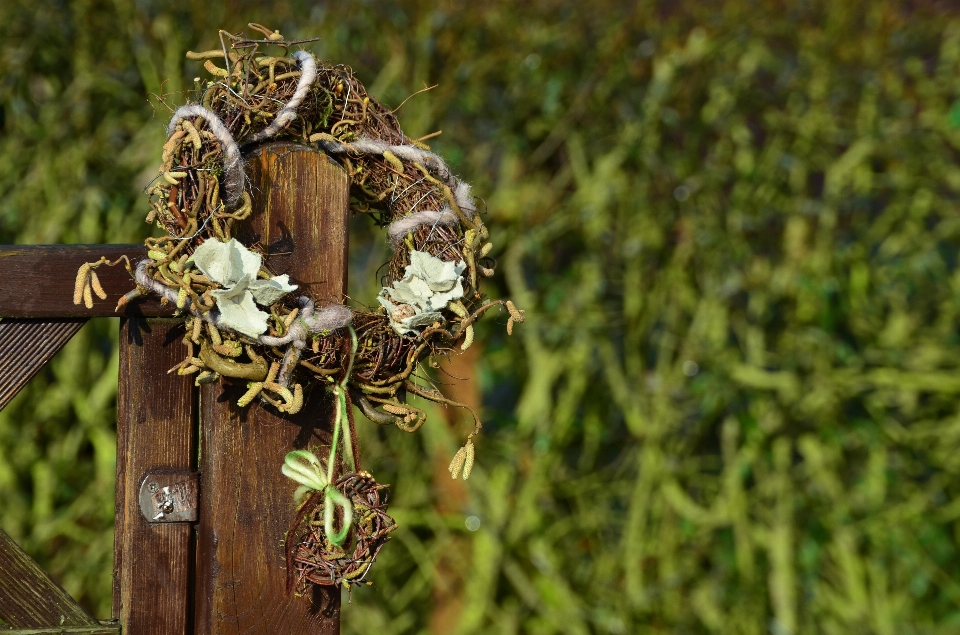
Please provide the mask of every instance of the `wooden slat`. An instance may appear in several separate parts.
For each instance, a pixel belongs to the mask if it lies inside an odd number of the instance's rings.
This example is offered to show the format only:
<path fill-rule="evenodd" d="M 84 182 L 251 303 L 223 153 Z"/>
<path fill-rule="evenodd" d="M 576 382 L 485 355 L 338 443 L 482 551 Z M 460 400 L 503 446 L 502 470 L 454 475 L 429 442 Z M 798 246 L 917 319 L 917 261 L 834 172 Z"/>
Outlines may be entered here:
<path fill-rule="evenodd" d="M 59 627 L 32 629 L 24 629 L 4 630 L 4 626 L 0 626 L 0 632 L 4 635 L 117 635 L 121 632 L 119 625 L 97 625 L 99 626 L 81 627 Z"/>
<path fill-rule="evenodd" d="M 102 255 L 113 261 L 126 254 L 134 263 L 146 257 L 144 245 L 57 245 L 17 246 L 0 246 L 0 317 L 118 317 L 115 308 L 119 299 L 135 286 L 123 263 L 113 267 L 101 266 L 96 271 L 108 298 L 103 301 L 95 296 L 93 309 L 73 304 L 74 285 L 78 268 L 86 262 L 96 262 Z M 151 296 L 129 303 L 122 315 L 164 316 L 172 314 L 174 307 L 160 304 L 159 299 Z"/>
<path fill-rule="evenodd" d="M 4 408 L 39 370 L 73 337 L 86 321 L 85 317 L 41 320 L 31 319 L 3 319 L 0 323 L 0 411 Z"/>
<path fill-rule="evenodd" d="M 120 336 L 120 378 L 118 402 L 118 447 L 113 616 L 119 618 L 124 633 L 140 635 L 184 635 L 191 631 L 190 607 L 192 598 L 193 526 L 188 523 L 149 523 L 141 514 L 138 501 L 139 486 L 147 470 L 161 467 L 186 469 L 195 468 L 196 444 L 195 394 L 192 379 L 165 372 L 183 358 L 187 351 L 182 343 L 183 327 L 179 320 L 151 320 L 132 318 L 124 321 Z"/>
<path fill-rule="evenodd" d="M 61 588 L 5 533 L 0 529 L 0 618 L 9 625 L 18 628 L 52 627 L 61 625 L 83 627 L 100 625 L 78 603 Z"/>
<path fill-rule="evenodd" d="M 339 634 L 339 589 L 322 588 L 304 598 L 286 594 L 283 536 L 296 515 L 292 497 L 296 485 L 279 471 L 286 452 L 310 444 L 329 443 L 332 403 L 322 389 L 313 390 L 300 414 L 286 418 L 256 403 L 241 412 L 234 404 L 246 387 L 237 381 L 233 386 L 207 385 L 201 391 L 202 462 L 201 467 L 201 508 L 198 543 L 197 600 L 197 635 L 272 635 L 276 633 Z M 257 193 L 254 203 L 254 222 L 240 238 L 247 244 L 257 242 L 268 250 L 268 264 L 275 274 L 287 273 L 315 297 L 339 302 L 345 292 L 348 220 L 348 180 L 344 171 L 322 154 L 295 146 L 273 145 L 250 158 L 252 191 Z"/>

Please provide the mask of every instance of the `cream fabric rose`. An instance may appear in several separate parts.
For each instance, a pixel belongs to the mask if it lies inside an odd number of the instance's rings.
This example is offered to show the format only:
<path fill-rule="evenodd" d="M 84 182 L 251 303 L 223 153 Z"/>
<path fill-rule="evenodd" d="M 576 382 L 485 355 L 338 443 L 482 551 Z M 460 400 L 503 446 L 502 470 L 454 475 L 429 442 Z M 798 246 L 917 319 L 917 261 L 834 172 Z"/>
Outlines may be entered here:
<path fill-rule="evenodd" d="M 257 304 L 269 306 L 298 288 L 290 283 L 286 274 L 268 279 L 258 279 L 257 275 L 262 265 L 262 256 L 251 251 L 234 239 L 225 243 L 210 237 L 195 250 L 192 258 L 196 267 L 208 278 L 225 288 L 211 291 L 220 312 L 219 324 L 254 339 L 266 331 L 269 314 L 257 308 Z"/>
<path fill-rule="evenodd" d="M 448 303 L 462 298 L 464 292 L 461 276 L 466 269 L 466 264 L 462 261 L 456 263 L 439 259 L 425 252 L 414 250 L 410 252 L 410 263 L 405 269 L 405 276 L 390 287 L 384 287 L 378 297 L 378 302 L 386 309 L 391 325 L 398 334 L 404 335 L 444 319 L 440 311 L 446 307 Z"/>

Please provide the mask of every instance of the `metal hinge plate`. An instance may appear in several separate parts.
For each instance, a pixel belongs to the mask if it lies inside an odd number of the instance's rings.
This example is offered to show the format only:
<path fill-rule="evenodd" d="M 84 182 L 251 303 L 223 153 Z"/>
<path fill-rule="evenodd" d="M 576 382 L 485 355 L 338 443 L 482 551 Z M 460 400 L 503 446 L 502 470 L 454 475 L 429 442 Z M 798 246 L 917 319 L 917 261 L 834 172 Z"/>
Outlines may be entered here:
<path fill-rule="evenodd" d="M 141 481 L 139 492 L 139 504 L 141 512 L 146 520 L 151 523 L 196 522 L 198 518 L 199 498 L 199 473 L 187 470 L 165 469 L 155 469 L 147 472 Z"/>

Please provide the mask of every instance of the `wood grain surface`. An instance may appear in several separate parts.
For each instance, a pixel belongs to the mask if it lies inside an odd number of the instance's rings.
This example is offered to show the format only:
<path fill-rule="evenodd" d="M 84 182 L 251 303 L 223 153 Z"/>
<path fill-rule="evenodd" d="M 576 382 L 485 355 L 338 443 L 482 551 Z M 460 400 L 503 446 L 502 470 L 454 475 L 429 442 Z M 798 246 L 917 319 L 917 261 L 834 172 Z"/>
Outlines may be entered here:
<path fill-rule="evenodd" d="M 100 266 L 96 271 L 107 297 L 104 301 L 94 296 L 92 309 L 73 304 L 74 286 L 78 268 L 84 263 L 98 261 L 103 255 L 112 262 L 126 254 L 133 264 L 146 257 L 146 248 L 142 245 L 50 245 L 28 246 L 17 245 L 13 246 L 0 246 L 0 317 L 119 317 L 123 315 L 152 316 L 172 315 L 174 306 L 162 305 L 157 297 L 140 298 L 132 302 L 120 313 L 115 311 L 118 300 L 136 286 L 122 263 L 112 267 Z"/>
<path fill-rule="evenodd" d="M 197 449 L 195 388 L 191 379 L 166 372 L 185 356 L 182 323 L 178 320 L 131 318 L 124 321 L 120 334 L 120 380 L 118 402 L 118 442 L 116 523 L 115 530 L 114 617 L 119 619 L 124 633 L 143 635 L 185 635 L 192 632 L 192 578 L 194 559 L 194 529 L 191 523 L 149 523 L 140 512 L 137 493 L 147 470 L 159 468 L 195 469 Z"/>
<path fill-rule="evenodd" d="M 119 635 L 120 629 L 119 625 L 104 624 L 102 623 L 95 626 L 77 627 L 61 627 L 18 629 L 7 629 L 0 624 L 0 633 L 7 635 Z"/>
<path fill-rule="evenodd" d="M 4 408 L 39 370 L 73 337 L 86 322 L 86 318 L 40 319 L 0 319 L 0 411 Z"/>
<path fill-rule="evenodd" d="M 284 416 L 255 402 L 242 412 L 234 405 L 246 387 L 240 382 L 205 385 L 201 391 L 201 493 L 196 592 L 196 635 L 272 635 L 278 633 L 339 634 L 339 589 L 324 588 L 303 598 L 287 594 L 283 539 L 295 513 L 292 495 L 297 486 L 279 472 L 285 455 L 291 450 L 329 442 L 333 402 L 321 387 L 307 394 L 303 410 L 296 416 Z M 253 219 L 238 236 L 246 244 L 259 243 L 267 256 L 266 263 L 274 275 L 287 274 L 314 298 L 340 303 L 346 289 L 349 195 L 347 175 L 342 168 L 317 151 L 287 144 L 268 145 L 249 158 L 251 189 L 255 194 Z"/>
<path fill-rule="evenodd" d="M 60 626 L 73 627 L 96 626 L 100 625 L 78 603 L 61 588 L 4 532 L 0 529 L 0 618 L 10 626 L 18 628 L 34 628 Z"/>

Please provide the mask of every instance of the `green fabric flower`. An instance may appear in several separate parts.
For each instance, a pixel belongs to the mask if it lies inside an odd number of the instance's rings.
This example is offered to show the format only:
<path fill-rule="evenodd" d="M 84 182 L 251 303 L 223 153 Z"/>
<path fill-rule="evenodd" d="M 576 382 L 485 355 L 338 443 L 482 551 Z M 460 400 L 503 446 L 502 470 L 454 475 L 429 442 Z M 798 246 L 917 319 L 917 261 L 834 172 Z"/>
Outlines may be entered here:
<path fill-rule="evenodd" d="M 384 287 L 378 297 L 378 302 L 386 309 L 391 325 L 398 334 L 403 335 L 445 319 L 440 312 L 448 303 L 462 298 L 464 293 L 461 276 L 466 269 L 466 264 L 462 261 L 456 263 L 439 259 L 425 252 L 414 250 L 410 252 L 410 263 L 405 269 L 405 276 L 390 287 Z"/>
<path fill-rule="evenodd" d="M 268 307 L 298 287 L 290 283 L 286 274 L 267 279 L 257 279 L 262 263 L 262 256 L 251 251 L 234 239 L 224 243 L 210 237 L 194 251 L 193 260 L 197 268 L 209 279 L 222 285 L 224 288 L 211 291 L 221 315 L 218 324 L 255 339 L 267 330 L 267 321 L 269 314 L 257 308 L 257 304 Z"/>

